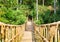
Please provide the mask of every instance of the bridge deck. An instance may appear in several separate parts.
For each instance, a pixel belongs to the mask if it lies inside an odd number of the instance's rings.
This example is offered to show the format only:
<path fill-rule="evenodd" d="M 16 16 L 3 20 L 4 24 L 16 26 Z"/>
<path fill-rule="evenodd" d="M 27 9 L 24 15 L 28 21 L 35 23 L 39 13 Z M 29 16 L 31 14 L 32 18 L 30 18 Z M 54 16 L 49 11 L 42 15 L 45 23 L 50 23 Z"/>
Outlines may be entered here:
<path fill-rule="evenodd" d="M 23 37 L 22 36 L 22 41 L 20 42 L 32 42 L 32 32 L 30 31 L 25 31 Z"/>

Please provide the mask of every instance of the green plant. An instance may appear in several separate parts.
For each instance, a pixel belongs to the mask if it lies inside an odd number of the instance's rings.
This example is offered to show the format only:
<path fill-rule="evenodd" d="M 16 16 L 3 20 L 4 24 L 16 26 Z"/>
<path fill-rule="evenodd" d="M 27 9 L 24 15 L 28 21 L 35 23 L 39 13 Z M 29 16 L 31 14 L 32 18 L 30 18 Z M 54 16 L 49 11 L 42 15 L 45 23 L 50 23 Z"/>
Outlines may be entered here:
<path fill-rule="evenodd" d="M 9 20 L 9 22 L 6 22 L 5 20 L 6 23 L 13 24 L 20 25 L 24 23 L 25 23 L 26 19 L 26 15 L 24 14 L 23 13 L 21 10 L 14 10 L 10 9 L 6 12 L 7 13 L 1 16 L 6 20 Z M 3 22 L 4 20 L 0 20 Z"/>

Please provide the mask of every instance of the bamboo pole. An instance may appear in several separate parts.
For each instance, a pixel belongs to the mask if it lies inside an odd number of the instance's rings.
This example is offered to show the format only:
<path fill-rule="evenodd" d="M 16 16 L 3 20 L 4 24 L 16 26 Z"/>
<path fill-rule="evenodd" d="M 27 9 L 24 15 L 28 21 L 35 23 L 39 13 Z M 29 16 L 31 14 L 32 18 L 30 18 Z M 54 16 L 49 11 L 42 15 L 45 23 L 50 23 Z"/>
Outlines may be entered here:
<path fill-rule="evenodd" d="M 44 27 L 40 27 L 40 35 L 44 36 Z M 43 42 L 43 39 L 41 39 L 41 42 Z"/>
<path fill-rule="evenodd" d="M 12 27 L 12 39 L 15 35 L 15 29 L 16 28 Z M 12 41 L 13 42 L 15 42 L 14 38 Z"/>
<path fill-rule="evenodd" d="M 16 26 L 14 26 L 15 30 L 15 36 L 16 34 Z M 16 38 L 13 40 L 16 42 Z"/>
<path fill-rule="evenodd" d="M 19 40 L 19 34 L 16 38 L 16 42 L 19 42 L 18 38 Z M 19 30 L 16 25 L 16 34 L 20 33 L 17 31 Z"/>
<path fill-rule="evenodd" d="M 45 34 L 47 39 L 49 38 L 47 37 L 48 35 L 47 31 L 48 33 L 47 26 L 45 29 L 46 34 Z"/>
<path fill-rule="evenodd" d="M 58 33 L 58 42 L 60 42 L 59 39 L 59 30 L 57 31 Z"/>
<path fill-rule="evenodd" d="M 57 29 L 56 27 L 55 34 L 55 42 L 57 42 Z"/>
<path fill-rule="evenodd" d="M 21 28 L 20 26 L 19 29 L 19 33 L 21 33 Z M 20 37 L 21 34 L 19 36 L 19 41 L 21 41 L 21 35 Z"/>
<path fill-rule="evenodd" d="M 6 29 L 5 28 L 6 28 L 4 24 L 4 41 L 5 42 L 6 38 Z"/>
<path fill-rule="evenodd" d="M 1 25 L 0 24 L 0 42 L 2 42 L 1 38 L 2 39 L 1 29 Z"/>
<path fill-rule="evenodd" d="M 5 40 L 5 42 L 8 42 L 8 27 L 4 27 L 6 28 Z"/>
<path fill-rule="evenodd" d="M 5 30 L 4 25 L 2 25 L 2 29 L 3 27 L 2 32 L 2 42 L 4 42 L 4 28 Z"/>
<path fill-rule="evenodd" d="M 8 26 L 8 39 L 9 41 L 12 37 L 12 26 Z"/>

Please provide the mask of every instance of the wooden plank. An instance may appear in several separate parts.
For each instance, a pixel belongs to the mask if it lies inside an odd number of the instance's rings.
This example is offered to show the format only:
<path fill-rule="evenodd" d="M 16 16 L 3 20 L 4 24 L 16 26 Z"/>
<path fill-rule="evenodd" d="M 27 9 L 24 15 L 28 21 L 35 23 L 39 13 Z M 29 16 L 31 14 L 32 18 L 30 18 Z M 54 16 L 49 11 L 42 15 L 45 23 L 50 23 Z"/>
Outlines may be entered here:
<path fill-rule="evenodd" d="M 32 42 L 32 32 L 30 31 L 25 31 L 24 34 L 23 38 L 22 36 L 22 41 L 20 42 Z"/>

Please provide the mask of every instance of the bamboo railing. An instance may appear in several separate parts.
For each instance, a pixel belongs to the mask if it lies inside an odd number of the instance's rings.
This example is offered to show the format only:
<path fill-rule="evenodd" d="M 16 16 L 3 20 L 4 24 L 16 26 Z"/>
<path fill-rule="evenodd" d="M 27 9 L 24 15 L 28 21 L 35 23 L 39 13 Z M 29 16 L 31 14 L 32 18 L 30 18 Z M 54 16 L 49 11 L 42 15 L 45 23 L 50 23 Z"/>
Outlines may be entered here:
<path fill-rule="evenodd" d="M 35 29 L 35 38 L 36 42 L 60 42 L 60 22 L 54 22 L 56 23 L 45 24 L 38 26 L 34 24 L 34 29 L 35 27 L 34 31 Z"/>
<path fill-rule="evenodd" d="M 0 24 L 0 42 L 20 42 L 22 38 L 23 34 L 23 33 L 25 30 L 25 24 L 21 25 L 12 25 L 1 23 Z"/>
<path fill-rule="evenodd" d="M 34 24 L 34 28 L 35 40 L 37 42 L 60 42 L 60 22 L 57 22 L 53 23 L 40 25 L 38 26 Z M 20 42 L 24 33 L 25 29 L 25 24 L 21 25 L 12 25 L 1 23 L 0 24 L 0 42 Z"/>

